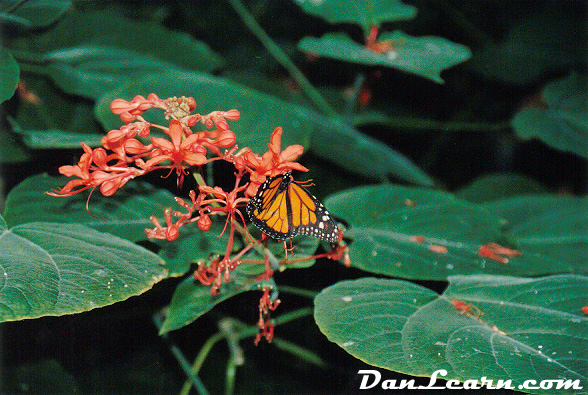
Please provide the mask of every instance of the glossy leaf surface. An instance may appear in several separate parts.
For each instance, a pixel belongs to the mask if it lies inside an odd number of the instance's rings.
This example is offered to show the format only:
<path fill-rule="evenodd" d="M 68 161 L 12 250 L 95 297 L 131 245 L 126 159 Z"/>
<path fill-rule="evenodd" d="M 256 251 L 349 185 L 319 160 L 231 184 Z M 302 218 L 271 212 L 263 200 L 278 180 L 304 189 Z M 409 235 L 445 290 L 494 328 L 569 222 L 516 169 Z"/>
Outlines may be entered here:
<path fill-rule="evenodd" d="M 325 0 L 321 1 L 305 0 L 296 0 L 297 3 L 307 12 L 320 17 L 333 24 L 346 22 L 359 24 L 363 28 L 366 37 L 372 25 L 380 26 L 381 22 L 390 22 L 414 18 L 418 10 L 413 6 L 404 4 L 398 0 Z"/>
<path fill-rule="evenodd" d="M 166 272 L 159 257 L 145 249 L 112 235 L 95 231 L 82 225 L 35 222 L 16 226 L 9 229 L 0 217 L 0 268 L 1 295 L 0 321 L 11 321 L 50 315 L 55 316 L 77 313 L 112 304 L 147 291 L 156 283 L 166 277 Z"/>
<path fill-rule="evenodd" d="M 331 196 L 325 200 L 325 205 L 335 217 L 339 216 L 350 223 L 344 237 L 351 238 L 350 253 L 352 265 L 371 272 L 404 278 L 444 280 L 448 275 L 485 273 L 523 275 L 535 275 L 568 272 L 588 274 L 586 266 L 588 246 L 588 211 L 585 199 L 552 201 L 550 208 L 554 210 L 543 209 L 543 197 L 539 196 L 507 201 L 495 206 L 483 206 L 461 201 L 448 194 L 428 189 L 383 185 L 351 189 Z M 530 236 L 526 238 L 516 223 L 529 220 Z M 486 254 L 495 245 L 512 247 L 502 253 Z M 510 210 L 520 218 L 510 223 L 502 217 Z M 519 207 L 526 207 L 530 214 L 521 218 Z"/>
<path fill-rule="evenodd" d="M 587 96 L 588 88 L 587 77 L 574 74 L 569 77 L 552 82 L 546 85 L 543 91 L 543 96 L 546 103 L 545 109 L 542 104 L 536 108 L 531 108 L 523 110 L 516 114 L 512 122 L 517 134 L 524 139 L 538 138 L 548 145 L 560 150 L 571 152 L 588 159 L 588 103 Z"/>
<path fill-rule="evenodd" d="M 471 55 L 470 50 L 465 46 L 440 37 L 413 37 L 398 31 L 391 33 L 384 33 L 379 37 L 379 41 L 389 43 L 390 49 L 382 53 L 372 51 L 354 41 L 346 35 L 329 33 L 319 39 L 312 37 L 307 37 L 299 42 L 299 48 L 304 51 L 313 53 L 317 55 L 352 63 L 370 66 L 381 66 L 390 67 L 427 78 L 439 83 L 443 82 L 439 72 L 443 70 L 468 59 Z"/>
<path fill-rule="evenodd" d="M 315 319 L 320 329 L 327 337 L 352 355 L 371 365 L 415 376 L 430 376 L 440 368 L 448 372 L 443 379 L 476 380 L 484 377 L 495 382 L 509 380 L 513 389 L 519 389 L 525 380 L 559 379 L 576 381 L 576 386 L 588 388 L 588 350 L 585 346 L 588 336 L 588 319 L 581 311 L 588 289 L 588 276 L 560 275 L 536 279 L 496 276 L 452 276 L 447 290 L 441 295 L 415 284 L 405 281 L 369 278 L 341 282 L 323 290 L 315 299 Z M 456 309 L 453 300 L 463 302 L 471 309 L 472 315 Z M 524 392 L 553 395 L 554 391 L 537 389 Z M 561 390 L 561 394 L 585 394 L 587 391 Z"/>

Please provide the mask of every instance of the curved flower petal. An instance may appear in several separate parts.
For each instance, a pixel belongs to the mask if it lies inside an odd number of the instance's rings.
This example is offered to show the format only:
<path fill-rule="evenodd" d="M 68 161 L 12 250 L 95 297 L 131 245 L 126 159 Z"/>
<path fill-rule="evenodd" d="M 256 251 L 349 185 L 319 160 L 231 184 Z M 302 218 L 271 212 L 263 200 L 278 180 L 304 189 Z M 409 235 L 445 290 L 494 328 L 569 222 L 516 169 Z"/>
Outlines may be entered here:
<path fill-rule="evenodd" d="M 294 160 L 303 153 L 304 149 L 302 145 L 291 145 L 284 149 L 280 154 L 280 158 L 284 161 L 292 161 Z"/>

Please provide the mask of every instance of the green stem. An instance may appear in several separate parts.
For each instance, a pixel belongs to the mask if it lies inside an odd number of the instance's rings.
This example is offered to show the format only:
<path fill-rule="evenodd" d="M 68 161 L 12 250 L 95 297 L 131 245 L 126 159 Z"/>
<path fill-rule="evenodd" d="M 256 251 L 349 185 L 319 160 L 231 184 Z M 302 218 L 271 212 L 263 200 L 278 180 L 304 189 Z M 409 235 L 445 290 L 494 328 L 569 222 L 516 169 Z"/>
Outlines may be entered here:
<path fill-rule="evenodd" d="M 285 352 L 287 352 L 309 363 L 319 367 L 324 368 L 327 366 L 327 363 L 321 359 L 319 355 L 313 352 L 294 343 L 276 337 L 271 341 L 276 347 Z"/>
<path fill-rule="evenodd" d="M 354 109 L 356 105 L 362 88 L 365 80 L 365 74 L 362 72 L 357 74 L 355 80 L 352 94 L 346 101 L 344 115 L 349 120 L 352 116 Z"/>
<path fill-rule="evenodd" d="M 337 113 L 314 87 L 290 59 L 272 39 L 267 34 L 255 20 L 253 17 L 239 0 L 228 0 L 230 4 L 253 34 L 260 40 L 262 44 L 275 59 L 288 71 L 291 76 L 314 104 L 321 112 L 328 116 L 336 119 L 340 118 Z"/>
<path fill-rule="evenodd" d="M 318 292 L 312 291 L 305 289 L 294 287 L 282 285 L 280 285 L 278 289 L 281 292 L 297 295 L 313 299 L 318 295 Z"/>
<path fill-rule="evenodd" d="M 161 335 L 164 340 L 168 343 L 170 350 L 180 365 L 182 369 L 188 378 L 189 382 L 194 385 L 199 395 L 208 395 L 208 392 L 200 379 L 197 375 L 197 372 L 193 371 L 188 360 L 184 356 L 180 348 L 173 344 L 166 333 Z M 162 322 L 162 318 L 160 314 L 155 313 L 152 318 L 155 325 L 161 331 Z"/>
<path fill-rule="evenodd" d="M 393 116 L 389 116 L 384 119 L 378 120 L 378 124 L 392 128 L 409 132 L 422 130 L 425 131 L 438 130 L 444 132 L 475 132 L 473 133 L 499 132 L 507 130 L 511 127 L 510 121 L 496 122 L 493 123 L 485 122 L 451 121 L 440 121 L 431 119 L 410 117 Z M 353 125 L 355 122 L 351 122 Z"/>
<path fill-rule="evenodd" d="M 211 336 L 204 344 L 197 356 L 189 371 L 192 375 L 197 375 L 213 346 L 218 342 L 226 338 L 226 331 L 221 329 L 221 331 Z M 275 338 L 273 339 L 279 343 L 278 347 L 283 350 L 298 356 L 305 360 L 320 366 L 324 366 L 324 362 L 316 355 L 310 351 L 286 341 Z M 296 310 L 285 314 L 275 319 L 276 325 L 282 325 L 296 319 L 312 315 L 313 309 L 310 307 Z M 249 326 L 235 319 L 231 319 L 231 324 L 238 332 L 238 338 L 241 339 L 257 335 L 259 328 L 256 326 Z M 187 380 L 180 391 L 180 395 L 188 395 L 192 385 L 191 381 Z M 238 360 L 230 357 L 229 362 L 235 364 L 235 370 L 237 365 Z M 229 376 L 229 369 L 227 366 L 227 380 Z M 227 381 L 227 390 L 228 386 L 229 382 Z"/>
<path fill-rule="evenodd" d="M 225 394 L 228 395 L 232 395 L 234 392 L 235 381 L 237 365 L 234 360 L 235 359 L 230 358 L 227 364 L 226 370 L 225 387 Z"/>
<path fill-rule="evenodd" d="M 224 339 L 224 333 L 216 333 L 208 339 L 201 349 L 196 358 L 190 369 L 190 372 L 195 375 L 197 375 L 210 351 L 215 344 L 219 341 Z M 180 392 L 180 395 L 189 395 L 189 393 L 193 383 L 188 379 L 184 384 Z"/>

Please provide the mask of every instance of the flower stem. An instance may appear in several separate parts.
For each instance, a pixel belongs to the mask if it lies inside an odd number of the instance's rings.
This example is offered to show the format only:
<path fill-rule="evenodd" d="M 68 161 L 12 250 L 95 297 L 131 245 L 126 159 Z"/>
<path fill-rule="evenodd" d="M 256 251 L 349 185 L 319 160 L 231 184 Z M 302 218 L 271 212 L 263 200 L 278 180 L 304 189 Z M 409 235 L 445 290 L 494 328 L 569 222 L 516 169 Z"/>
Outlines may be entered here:
<path fill-rule="evenodd" d="M 284 67 L 313 103 L 321 112 L 328 116 L 336 119 L 340 118 L 336 111 L 332 108 L 324 98 L 314 87 L 290 59 L 282 50 L 267 34 L 243 5 L 240 0 L 227 0 L 253 34 L 260 40 L 262 44 L 275 59 Z"/>
<path fill-rule="evenodd" d="M 163 339 L 167 341 L 170 350 L 180 365 L 182 369 L 188 378 L 187 382 L 188 383 L 188 393 L 190 388 L 193 384 L 199 395 L 208 395 L 209 393 L 200 379 L 197 375 L 198 371 L 194 371 L 193 366 L 191 367 L 189 362 L 183 354 L 180 348 L 173 344 L 165 332 L 161 335 Z M 155 313 L 152 318 L 155 325 L 161 331 L 162 321 L 162 317 L 159 313 Z M 185 383 L 183 387 L 187 387 Z"/>
<path fill-rule="evenodd" d="M 197 375 L 213 346 L 220 341 L 227 337 L 227 332 L 221 329 L 221 331 L 211 336 L 202 347 L 191 367 L 186 374 Z M 275 337 L 273 340 L 276 344 L 276 346 L 284 351 L 289 352 L 305 360 L 318 366 L 324 366 L 325 363 L 316 355 L 310 351 L 294 344 Z M 275 319 L 276 325 L 282 325 L 290 321 L 300 318 L 312 315 L 313 310 L 311 307 L 303 308 L 281 315 Z M 260 329 L 256 326 L 249 326 L 235 319 L 230 319 L 233 329 L 238 331 L 237 335 L 239 339 L 255 336 Z M 180 395 L 188 395 L 194 381 L 187 380 L 180 391 Z M 230 358 L 229 363 L 239 362 L 235 358 Z M 230 373 L 227 366 L 227 381 Z"/>
<path fill-rule="evenodd" d="M 314 299 L 318 294 L 318 292 L 312 291 L 305 289 L 294 287 L 282 285 L 279 286 L 279 291 L 309 298 Z"/>
<path fill-rule="evenodd" d="M 203 346 L 197 356 L 194 362 L 191 367 L 190 372 L 193 374 L 197 374 L 201 368 L 205 360 L 213 346 L 219 341 L 224 339 L 225 335 L 221 332 L 218 332 L 210 337 Z M 192 381 L 188 380 L 184 383 L 179 395 L 188 395 L 192 386 Z"/>
<path fill-rule="evenodd" d="M 356 75 L 355 82 L 354 82 L 352 95 L 347 99 L 345 105 L 344 116 L 349 119 L 353 116 L 354 109 L 357 104 L 358 99 L 365 79 L 365 73 L 361 72 Z"/>

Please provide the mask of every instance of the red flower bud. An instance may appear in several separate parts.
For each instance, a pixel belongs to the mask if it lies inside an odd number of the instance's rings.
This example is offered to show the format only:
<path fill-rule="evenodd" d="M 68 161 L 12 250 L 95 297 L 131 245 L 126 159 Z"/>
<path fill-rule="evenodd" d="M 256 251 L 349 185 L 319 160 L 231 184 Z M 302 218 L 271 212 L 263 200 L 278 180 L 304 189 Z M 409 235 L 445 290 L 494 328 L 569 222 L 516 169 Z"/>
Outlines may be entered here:
<path fill-rule="evenodd" d="M 207 231 L 210 229 L 212 221 L 211 220 L 209 216 L 210 215 L 204 214 L 202 215 L 201 215 L 198 221 L 198 228 L 203 231 Z"/>

